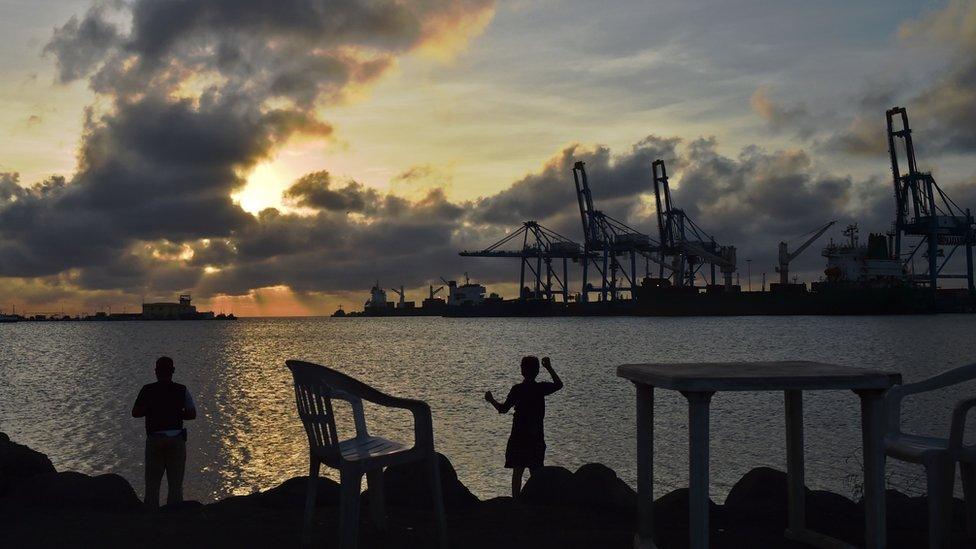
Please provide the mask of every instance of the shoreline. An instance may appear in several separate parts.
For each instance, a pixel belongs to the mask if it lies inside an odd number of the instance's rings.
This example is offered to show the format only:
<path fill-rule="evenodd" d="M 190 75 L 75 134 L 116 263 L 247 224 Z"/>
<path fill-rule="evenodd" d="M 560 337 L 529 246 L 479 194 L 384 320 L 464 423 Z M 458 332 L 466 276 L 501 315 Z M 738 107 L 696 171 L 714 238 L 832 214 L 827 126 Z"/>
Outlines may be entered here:
<path fill-rule="evenodd" d="M 81 546 L 118 547 L 131 546 L 135 540 L 148 547 L 241 545 L 246 546 L 299 545 L 307 477 L 295 477 L 271 489 L 242 496 L 232 496 L 207 504 L 190 501 L 152 513 L 145 512 L 131 485 L 118 474 L 91 476 L 73 472 L 57 472 L 45 455 L 13 442 L 0 432 L 0 540 L 5 546 L 30 547 Z M 524 547 L 536 549 L 578 547 L 632 548 L 637 494 L 608 467 L 589 463 L 574 471 L 549 465 L 527 481 L 519 502 L 505 496 L 481 500 L 466 489 L 447 457 L 441 456 L 441 470 L 451 546 L 470 548 Z M 786 521 L 786 473 L 768 468 L 756 468 L 738 481 L 721 504 L 710 502 L 712 547 L 804 547 L 783 537 Z M 394 548 L 432 547 L 434 526 L 424 474 L 414 465 L 387 468 L 384 474 L 389 521 L 388 532 L 380 532 L 369 523 L 369 489 L 363 493 L 359 547 Z M 807 524 L 815 530 L 856 545 L 864 541 L 860 504 L 834 492 L 807 490 Z M 927 544 L 926 499 L 887 490 L 889 547 L 918 547 Z M 657 496 L 654 502 L 656 536 L 659 548 L 687 547 L 687 488 Z M 320 476 L 312 543 L 332 546 L 338 539 L 338 484 Z M 965 544 L 962 501 L 954 500 L 953 538 Z"/>

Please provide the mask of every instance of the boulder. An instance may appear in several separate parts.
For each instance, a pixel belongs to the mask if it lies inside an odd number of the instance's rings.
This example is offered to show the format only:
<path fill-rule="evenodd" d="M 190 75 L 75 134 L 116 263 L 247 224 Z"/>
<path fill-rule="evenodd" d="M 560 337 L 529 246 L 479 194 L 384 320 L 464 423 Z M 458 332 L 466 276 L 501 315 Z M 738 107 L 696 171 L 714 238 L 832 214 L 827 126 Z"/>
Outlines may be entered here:
<path fill-rule="evenodd" d="M 53 465 L 46 455 L 33 450 L 26 446 L 12 442 L 7 435 L 0 433 L 0 461 L 0 496 L 4 495 L 12 486 L 21 480 L 38 475 L 55 473 L 56 471 Z"/>
<path fill-rule="evenodd" d="M 268 508 L 281 509 L 304 509 L 308 486 L 308 476 L 301 476 L 292 478 L 273 488 L 245 496 L 246 500 Z M 337 482 L 325 477 L 318 477 L 317 482 L 316 507 L 337 506 L 339 502 L 339 486 Z"/>
<path fill-rule="evenodd" d="M 161 505 L 160 512 L 167 513 L 173 513 L 186 512 L 201 511 L 205 508 L 204 504 L 196 500 L 185 500 L 179 503 Z"/>
<path fill-rule="evenodd" d="M 634 512 L 637 504 L 637 494 L 627 483 L 620 479 L 614 471 L 605 465 L 596 463 L 582 465 L 574 474 L 573 478 L 575 497 L 577 504 L 582 507 L 611 511 L 628 512 Z"/>
<path fill-rule="evenodd" d="M 423 461 L 391 466 L 384 471 L 383 480 L 386 504 L 393 506 L 406 506 L 432 510 L 432 503 L 428 463 Z M 478 505 L 480 501 L 468 488 L 461 483 L 453 466 L 447 457 L 438 453 L 443 502 L 447 510 L 469 509 Z M 365 498 L 369 498 L 368 489 Z"/>
<path fill-rule="evenodd" d="M 682 532 L 687 532 L 689 521 L 689 489 L 681 488 L 672 491 L 654 501 L 653 506 L 655 528 L 663 530 L 678 530 Z M 711 528 L 716 529 L 724 526 L 724 515 L 723 510 L 709 498 L 709 517 Z"/>
<path fill-rule="evenodd" d="M 863 545 L 864 519 L 862 506 L 843 496 L 830 491 L 807 491 L 805 506 L 806 512 L 806 524 L 810 529 L 856 545 Z"/>
<path fill-rule="evenodd" d="M 3 501 L 4 505 L 16 508 L 42 508 L 53 509 L 82 508 L 104 510 L 125 510 L 141 508 L 141 503 L 131 485 L 121 476 L 114 474 L 91 476 L 75 472 L 62 472 L 37 475 L 19 481 L 11 487 Z"/>
<path fill-rule="evenodd" d="M 734 523 L 761 522 L 768 524 L 771 528 L 784 529 L 787 523 L 788 494 L 786 473 L 766 467 L 760 467 L 751 470 L 733 486 L 725 500 L 724 510 L 730 521 Z"/>
<path fill-rule="evenodd" d="M 577 505 L 575 475 L 566 468 L 557 466 L 545 466 L 530 475 L 522 489 L 519 500 L 522 503 L 537 505 L 564 506 L 573 506 Z"/>

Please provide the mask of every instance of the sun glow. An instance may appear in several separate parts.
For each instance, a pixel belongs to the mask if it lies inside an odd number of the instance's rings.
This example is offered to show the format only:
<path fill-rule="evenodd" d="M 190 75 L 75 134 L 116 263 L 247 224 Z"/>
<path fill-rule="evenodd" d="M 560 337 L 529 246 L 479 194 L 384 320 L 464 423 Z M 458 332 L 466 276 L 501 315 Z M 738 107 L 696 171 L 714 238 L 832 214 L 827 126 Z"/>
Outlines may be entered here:
<path fill-rule="evenodd" d="M 282 193 L 288 186 L 291 180 L 282 176 L 273 163 L 269 162 L 258 165 L 248 176 L 246 185 L 232 197 L 244 210 L 255 214 L 268 207 L 283 208 Z"/>

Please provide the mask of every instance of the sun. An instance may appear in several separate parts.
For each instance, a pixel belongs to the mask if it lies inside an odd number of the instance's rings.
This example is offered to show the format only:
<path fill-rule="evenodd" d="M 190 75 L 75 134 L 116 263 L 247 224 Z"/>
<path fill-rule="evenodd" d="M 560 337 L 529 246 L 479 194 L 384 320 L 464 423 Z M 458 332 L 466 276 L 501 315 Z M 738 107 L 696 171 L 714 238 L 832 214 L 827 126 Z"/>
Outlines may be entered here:
<path fill-rule="evenodd" d="M 244 210 L 255 214 L 266 208 L 283 208 L 282 195 L 289 183 L 289 179 L 282 176 L 272 162 L 268 162 L 257 165 L 248 176 L 245 186 L 239 191 L 232 195 L 233 200 Z"/>

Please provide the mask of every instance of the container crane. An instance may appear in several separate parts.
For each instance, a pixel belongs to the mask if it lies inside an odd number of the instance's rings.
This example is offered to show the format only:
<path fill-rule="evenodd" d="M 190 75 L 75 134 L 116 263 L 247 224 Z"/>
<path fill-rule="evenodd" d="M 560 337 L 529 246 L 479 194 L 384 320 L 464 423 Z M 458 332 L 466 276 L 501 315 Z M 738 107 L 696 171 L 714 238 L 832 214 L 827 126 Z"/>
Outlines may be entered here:
<path fill-rule="evenodd" d="M 660 278 L 665 278 L 666 257 L 672 257 L 671 268 L 673 275 L 673 281 L 676 286 L 694 286 L 696 276 L 702 266 L 708 262 L 711 266 L 711 284 L 715 285 L 715 268 L 718 267 L 723 275 L 725 289 L 732 290 L 732 274 L 736 272 L 736 250 L 734 246 L 720 246 L 682 210 L 674 207 L 671 197 L 666 166 L 663 160 L 659 159 L 652 162 L 652 169 L 660 243 Z"/>
<path fill-rule="evenodd" d="M 832 226 L 836 223 L 836 220 L 828 223 L 819 228 L 814 230 L 812 236 L 791 253 L 789 252 L 787 242 L 783 241 L 779 242 L 778 255 L 778 266 L 776 270 L 780 275 L 780 284 L 785 285 L 789 285 L 789 263 L 797 257 L 808 247 L 828 230 Z"/>
<path fill-rule="evenodd" d="M 653 254 L 660 248 L 648 235 L 643 234 L 620 221 L 600 211 L 595 209 L 584 162 L 578 161 L 574 163 L 573 172 L 584 237 L 582 260 L 582 289 L 580 296 L 581 302 L 588 302 L 590 292 L 598 292 L 602 301 L 615 300 L 620 299 L 618 283 L 630 292 L 630 299 L 636 300 L 638 283 L 637 272 L 637 256 L 641 255 L 656 262 L 660 260 Z M 599 272 L 601 280 L 599 288 L 594 287 L 590 280 L 590 264 Z M 620 255 L 629 259 L 629 266 L 620 262 Z"/>
<path fill-rule="evenodd" d="M 520 259 L 519 289 L 520 297 L 544 298 L 552 302 L 555 296 L 560 295 L 564 303 L 569 301 L 568 274 L 568 260 L 579 261 L 584 255 L 579 244 L 534 221 L 524 221 L 522 226 L 512 231 L 502 239 L 482 251 L 463 251 L 458 254 L 467 257 L 499 257 Z M 534 288 L 526 290 L 526 274 L 531 275 L 531 282 Z M 506 249 L 506 246 L 520 242 L 520 249 Z M 554 260 L 561 261 L 561 274 L 553 265 Z"/>
<path fill-rule="evenodd" d="M 894 256 L 903 260 L 906 266 L 910 266 L 916 253 L 921 249 L 928 265 L 927 272 L 913 276 L 915 282 L 928 285 L 934 293 L 937 289 L 938 279 L 966 279 L 970 293 L 976 295 L 974 284 L 973 247 L 976 242 L 976 230 L 971 210 L 960 208 L 936 183 L 931 173 L 918 171 L 914 147 L 906 109 L 901 107 L 895 107 L 886 111 L 889 150 L 896 202 L 896 216 L 894 226 Z M 966 274 L 942 273 L 953 254 L 961 247 L 965 248 Z M 902 254 L 903 240 L 908 237 L 918 237 L 918 242 L 908 254 Z M 904 156 L 908 171 L 902 171 L 899 156 Z"/>

